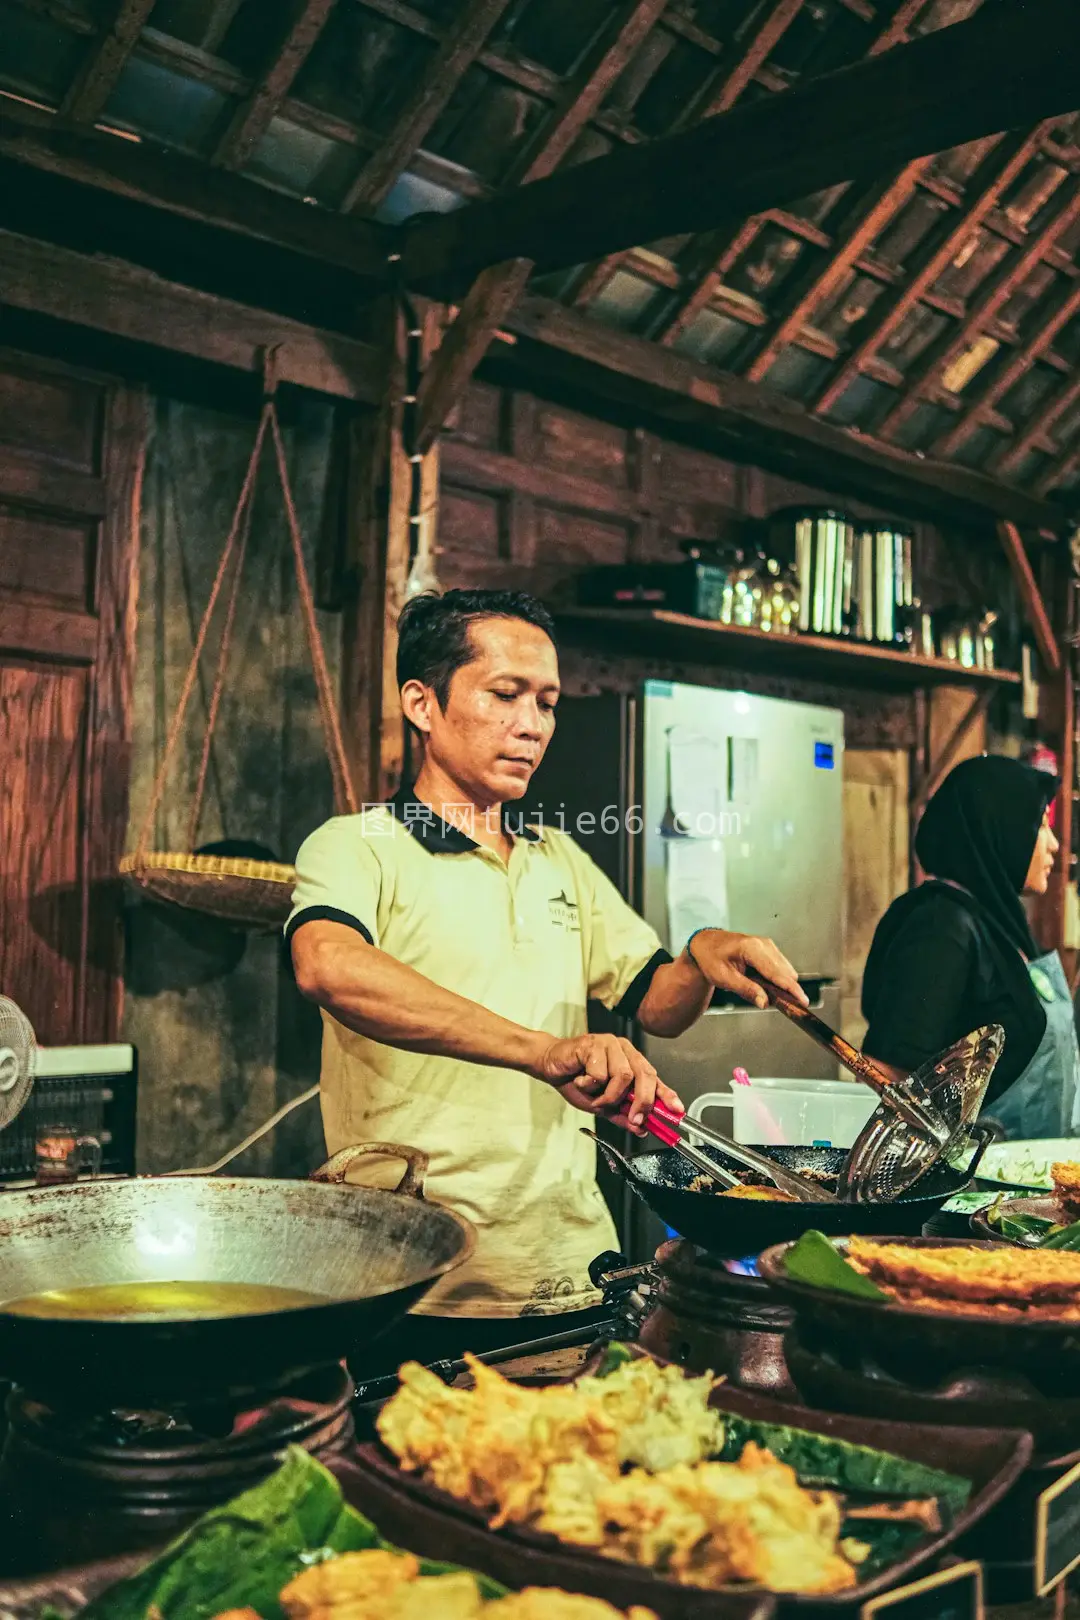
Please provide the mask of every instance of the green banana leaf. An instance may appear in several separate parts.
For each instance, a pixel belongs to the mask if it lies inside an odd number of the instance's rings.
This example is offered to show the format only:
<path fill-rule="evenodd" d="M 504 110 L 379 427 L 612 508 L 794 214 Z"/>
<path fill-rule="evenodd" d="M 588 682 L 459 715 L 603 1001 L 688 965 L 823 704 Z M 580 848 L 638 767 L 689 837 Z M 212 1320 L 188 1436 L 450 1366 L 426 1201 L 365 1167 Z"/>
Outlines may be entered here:
<path fill-rule="evenodd" d="M 803 1233 L 787 1253 L 784 1263 L 786 1274 L 794 1280 L 868 1299 L 886 1301 L 889 1297 L 869 1279 L 855 1269 L 840 1253 L 825 1235 L 814 1228 Z"/>
<path fill-rule="evenodd" d="M 345 1552 L 379 1548 L 399 1551 L 384 1540 L 371 1522 L 345 1502 L 337 1479 L 320 1463 L 299 1447 L 291 1446 L 276 1473 L 228 1503 L 205 1514 L 140 1573 L 124 1580 L 92 1600 L 79 1620 L 210 1620 L 228 1609 L 251 1608 L 266 1620 L 281 1620 L 280 1591 L 306 1567 Z M 505 1595 L 504 1587 L 477 1575 L 477 1584 L 487 1599 Z M 422 1574 L 432 1575 L 456 1572 L 456 1566 L 430 1561 L 421 1563 Z"/>
<path fill-rule="evenodd" d="M 720 1460 L 737 1460 L 748 1442 L 756 1443 L 793 1468 L 801 1484 L 875 1496 L 906 1498 L 935 1498 L 953 1515 L 965 1505 L 972 1493 L 970 1480 L 874 1448 L 787 1426 L 762 1422 L 732 1414 L 726 1416 L 725 1439 Z"/>

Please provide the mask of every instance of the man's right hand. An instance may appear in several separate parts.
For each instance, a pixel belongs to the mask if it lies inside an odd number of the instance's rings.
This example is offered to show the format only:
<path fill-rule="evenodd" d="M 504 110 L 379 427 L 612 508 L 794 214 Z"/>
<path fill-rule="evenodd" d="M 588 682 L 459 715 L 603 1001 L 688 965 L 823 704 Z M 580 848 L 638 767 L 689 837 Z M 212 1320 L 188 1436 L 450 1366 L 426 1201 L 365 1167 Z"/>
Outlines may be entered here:
<path fill-rule="evenodd" d="M 657 1100 L 679 1113 L 685 1112 L 677 1094 L 660 1080 L 653 1066 L 629 1041 L 613 1035 L 587 1034 L 553 1041 L 544 1050 L 537 1065 L 536 1077 L 556 1087 L 571 1105 L 589 1114 L 616 1115 L 629 1101 L 629 1128 L 639 1136 L 647 1135 L 642 1122 Z"/>

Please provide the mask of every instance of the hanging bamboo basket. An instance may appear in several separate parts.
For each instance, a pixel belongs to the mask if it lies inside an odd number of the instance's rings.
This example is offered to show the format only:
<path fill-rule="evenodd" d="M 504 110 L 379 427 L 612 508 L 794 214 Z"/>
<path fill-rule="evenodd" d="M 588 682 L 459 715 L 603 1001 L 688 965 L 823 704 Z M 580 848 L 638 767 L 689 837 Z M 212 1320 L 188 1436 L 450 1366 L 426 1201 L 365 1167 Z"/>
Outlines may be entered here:
<path fill-rule="evenodd" d="M 321 718 L 333 780 L 336 813 L 356 813 L 358 807 L 343 743 L 340 719 L 321 641 L 274 398 L 275 382 L 271 357 L 266 364 L 263 410 L 240 496 L 200 628 L 135 849 L 120 861 L 120 872 L 152 898 L 191 909 L 254 931 L 273 931 L 283 924 L 291 908 L 296 871 L 290 865 L 247 858 L 193 853 L 210 762 L 211 744 L 224 690 L 229 650 L 251 521 L 254 488 L 263 447 L 269 434 L 280 480 L 301 605 L 315 677 Z M 189 822 L 187 851 L 149 850 L 152 827 L 166 789 L 169 767 L 180 738 L 213 615 L 231 568 L 232 578 L 196 787 Z"/>

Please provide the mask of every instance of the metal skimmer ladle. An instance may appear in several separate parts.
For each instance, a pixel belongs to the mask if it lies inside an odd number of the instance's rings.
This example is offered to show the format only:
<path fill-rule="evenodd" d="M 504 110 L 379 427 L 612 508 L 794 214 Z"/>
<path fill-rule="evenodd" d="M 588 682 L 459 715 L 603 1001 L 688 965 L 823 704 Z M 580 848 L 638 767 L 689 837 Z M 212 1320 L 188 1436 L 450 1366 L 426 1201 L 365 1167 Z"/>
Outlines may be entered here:
<path fill-rule="evenodd" d="M 911 1188 L 935 1164 L 980 1140 L 985 1143 L 994 1133 L 975 1123 L 1006 1037 L 1000 1025 L 987 1025 L 969 1034 L 900 1082 L 893 1081 L 881 1068 L 790 995 L 767 983 L 763 984 L 771 1004 L 837 1058 L 841 1064 L 878 1094 L 882 1101 L 853 1145 L 841 1176 L 840 1195 L 844 1202 L 891 1202 Z"/>

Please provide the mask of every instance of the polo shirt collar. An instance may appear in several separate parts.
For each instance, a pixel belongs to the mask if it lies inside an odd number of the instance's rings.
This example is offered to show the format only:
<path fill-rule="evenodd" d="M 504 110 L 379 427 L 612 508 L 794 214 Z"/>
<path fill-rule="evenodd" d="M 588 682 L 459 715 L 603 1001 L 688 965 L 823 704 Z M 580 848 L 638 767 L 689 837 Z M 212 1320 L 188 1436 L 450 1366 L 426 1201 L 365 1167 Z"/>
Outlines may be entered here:
<path fill-rule="evenodd" d="M 462 853 L 477 849 L 479 845 L 459 828 L 439 817 L 435 811 L 415 798 L 411 788 L 403 787 L 389 802 L 392 812 L 409 833 L 433 852 Z M 523 814 L 516 814 L 505 805 L 501 808 L 503 830 L 511 836 L 521 837 L 530 842 L 539 842 L 541 835 L 537 828 L 525 825 Z"/>

